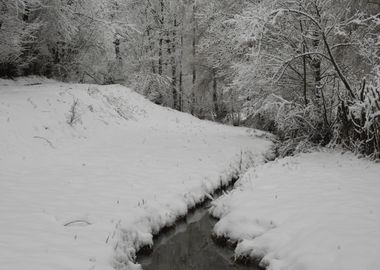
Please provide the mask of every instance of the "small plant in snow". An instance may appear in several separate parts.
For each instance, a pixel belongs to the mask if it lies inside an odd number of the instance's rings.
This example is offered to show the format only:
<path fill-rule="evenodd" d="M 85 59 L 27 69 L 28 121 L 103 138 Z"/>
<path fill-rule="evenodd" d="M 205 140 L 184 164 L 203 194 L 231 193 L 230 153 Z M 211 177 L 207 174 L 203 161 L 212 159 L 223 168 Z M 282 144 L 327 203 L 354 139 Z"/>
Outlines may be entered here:
<path fill-rule="evenodd" d="M 74 97 L 73 102 L 70 108 L 69 113 L 67 116 L 67 122 L 70 126 L 74 126 L 79 120 L 80 122 L 79 105 L 79 101 L 76 97 L 75 99 Z"/>

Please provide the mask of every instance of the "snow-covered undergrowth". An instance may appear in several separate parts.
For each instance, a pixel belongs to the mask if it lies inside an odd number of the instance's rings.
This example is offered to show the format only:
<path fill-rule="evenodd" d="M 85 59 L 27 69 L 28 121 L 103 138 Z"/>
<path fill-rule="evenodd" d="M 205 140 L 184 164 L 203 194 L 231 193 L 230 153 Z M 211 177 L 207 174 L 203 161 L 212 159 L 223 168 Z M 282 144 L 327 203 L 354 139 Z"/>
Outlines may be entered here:
<path fill-rule="evenodd" d="M 261 259 L 261 265 L 274 270 L 326 270 L 330 269 L 341 270 L 367 270 L 380 269 L 380 164 L 358 159 L 350 153 L 343 154 L 335 152 L 319 152 L 281 159 L 249 170 L 237 184 L 237 189 L 216 201 L 211 213 L 221 219 L 214 228 L 216 234 L 221 237 L 229 238 L 238 242 L 235 253 L 238 258 Z"/>
<path fill-rule="evenodd" d="M 249 165 L 261 163 L 272 144 L 262 132 L 241 128 L 234 128 L 199 120 L 188 115 L 154 105 L 129 89 L 119 86 L 103 86 L 67 84 L 44 80 L 40 85 L 41 79 L 24 79 L 17 82 L 1 80 L 0 88 L 0 268 L 9 270 L 32 269 L 44 270 L 71 269 L 130 269 L 139 267 L 132 263 L 137 249 L 146 244 L 152 244 L 152 234 L 157 232 L 163 227 L 173 224 L 178 217 L 186 214 L 188 210 Z"/>

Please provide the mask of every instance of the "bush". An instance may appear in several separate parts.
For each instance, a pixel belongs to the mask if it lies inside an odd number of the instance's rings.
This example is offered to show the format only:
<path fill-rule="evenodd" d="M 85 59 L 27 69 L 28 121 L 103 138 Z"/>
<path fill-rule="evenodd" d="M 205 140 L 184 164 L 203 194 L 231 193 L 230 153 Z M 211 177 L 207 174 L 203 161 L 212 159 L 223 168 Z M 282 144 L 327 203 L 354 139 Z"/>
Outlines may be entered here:
<path fill-rule="evenodd" d="M 341 144 L 352 151 L 358 154 L 362 154 L 370 157 L 374 159 L 380 159 L 380 79 L 379 77 L 375 83 L 368 86 L 364 83 L 362 89 L 353 97 L 346 100 L 342 100 L 338 112 L 338 122 L 335 129 L 334 143 Z"/>
<path fill-rule="evenodd" d="M 147 97 L 151 101 L 159 105 L 167 106 L 171 106 L 173 101 L 172 100 L 172 87 L 170 79 L 166 77 L 157 74 L 149 73 L 137 73 L 133 79 L 134 83 L 134 89 L 139 93 Z"/>
<path fill-rule="evenodd" d="M 278 137 L 280 142 L 279 145 L 279 155 L 282 156 L 292 155 L 296 152 L 304 152 L 313 145 L 327 145 L 330 141 L 332 132 L 331 127 L 325 124 L 318 106 L 311 103 L 306 106 L 295 102 L 291 102 L 277 95 L 271 94 L 260 102 L 256 104 L 257 108 L 251 118 L 259 119 L 253 122 L 264 124 L 260 128 L 275 133 Z"/>
<path fill-rule="evenodd" d="M 337 145 L 340 145 L 357 154 L 361 154 L 374 159 L 380 159 L 380 75 L 373 84 L 366 85 L 364 82 L 362 87 L 354 96 L 348 97 L 345 100 L 341 99 L 340 104 L 337 108 L 332 110 L 329 116 L 335 124 L 331 125 L 324 120 L 325 116 L 321 106 L 316 102 L 305 105 L 289 101 L 279 96 L 272 94 L 255 104 L 254 112 L 250 117 L 250 122 L 254 127 L 259 128 L 275 133 L 279 139 L 279 144 L 278 151 L 280 156 L 284 156 L 291 155 L 298 152 L 304 152 L 316 145 L 333 147 Z"/>

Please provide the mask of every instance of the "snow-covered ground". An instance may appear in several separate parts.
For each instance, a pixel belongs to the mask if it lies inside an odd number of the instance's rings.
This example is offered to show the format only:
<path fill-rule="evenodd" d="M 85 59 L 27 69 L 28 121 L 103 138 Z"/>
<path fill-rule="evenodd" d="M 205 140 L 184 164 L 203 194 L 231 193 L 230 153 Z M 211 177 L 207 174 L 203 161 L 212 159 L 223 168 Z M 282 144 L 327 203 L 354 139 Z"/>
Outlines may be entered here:
<path fill-rule="evenodd" d="M 24 79 L 17 82 L 0 80 L 0 268 L 8 270 L 34 269 L 42 270 L 75 269 L 86 270 L 127 269 L 136 267 L 130 263 L 138 247 L 152 243 L 152 234 L 164 226 L 172 224 L 178 216 L 185 215 L 187 210 L 248 165 L 263 162 L 265 154 L 273 145 L 260 132 L 242 128 L 234 128 L 198 120 L 190 116 L 154 105 L 137 94 L 121 86 L 104 86 L 67 84 L 44 80 L 42 84 L 34 84 L 41 79 Z M 78 101 L 72 126 L 68 124 L 74 99 Z"/>
<path fill-rule="evenodd" d="M 262 265 L 274 270 L 369 270 L 380 269 L 380 164 L 358 159 L 351 154 L 344 154 L 336 152 L 320 152 L 309 154 L 304 154 L 275 161 L 249 170 L 237 184 L 238 188 L 228 195 L 220 198 L 216 203 L 211 212 L 221 219 L 214 228 L 216 234 L 239 242 L 235 251 L 237 257 L 261 258 Z"/>

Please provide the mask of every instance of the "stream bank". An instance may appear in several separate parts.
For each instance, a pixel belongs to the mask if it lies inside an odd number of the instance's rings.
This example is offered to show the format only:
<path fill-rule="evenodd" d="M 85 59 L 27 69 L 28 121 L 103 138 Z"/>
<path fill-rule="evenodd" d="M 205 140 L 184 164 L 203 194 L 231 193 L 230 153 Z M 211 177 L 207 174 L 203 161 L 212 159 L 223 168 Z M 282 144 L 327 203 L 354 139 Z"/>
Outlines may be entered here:
<path fill-rule="evenodd" d="M 208 211 L 211 204 L 210 199 L 199 207 L 191 211 L 188 215 L 177 222 L 175 226 L 163 230 L 160 234 L 155 237 L 155 243 L 153 247 L 149 249 L 145 249 L 139 252 L 137 260 L 141 265 L 144 270 L 225 270 L 229 269 L 244 270 L 259 270 L 258 265 L 250 263 L 246 264 L 242 261 L 238 260 L 234 260 L 234 252 L 230 245 L 221 245 L 219 241 L 213 237 L 213 228 L 217 220 L 210 215 Z"/>
<path fill-rule="evenodd" d="M 222 186 L 213 193 L 212 198 L 208 196 L 205 200 L 189 210 L 187 215 L 179 218 L 173 226 L 163 228 L 158 234 L 154 236 L 154 245 L 141 248 L 137 254 L 137 262 L 141 265 L 144 270 L 225 270 L 229 269 L 246 270 L 262 270 L 263 268 L 259 266 L 259 261 L 246 257 L 234 257 L 234 250 L 237 243 L 226 238 L 216 236 L 213 231 L 214 227 L 218 220 L 209 213 L 209 209 L 212 201 L 218 198 L 227 192 L 233 190 L 240 177 L 234 177 L 227 186 Z M 275 160 L 278 156 L 274 145 L 272 150 L 267 152 L 265 163 Z"/>

